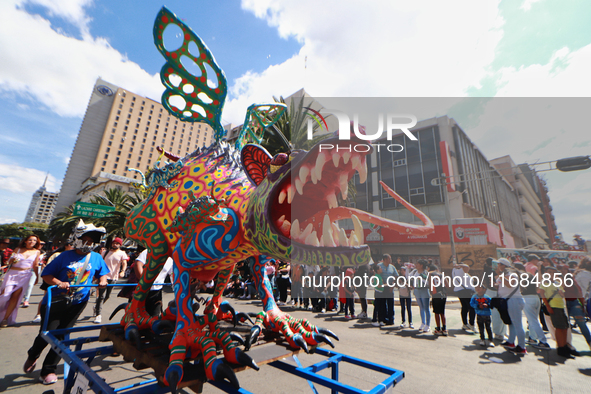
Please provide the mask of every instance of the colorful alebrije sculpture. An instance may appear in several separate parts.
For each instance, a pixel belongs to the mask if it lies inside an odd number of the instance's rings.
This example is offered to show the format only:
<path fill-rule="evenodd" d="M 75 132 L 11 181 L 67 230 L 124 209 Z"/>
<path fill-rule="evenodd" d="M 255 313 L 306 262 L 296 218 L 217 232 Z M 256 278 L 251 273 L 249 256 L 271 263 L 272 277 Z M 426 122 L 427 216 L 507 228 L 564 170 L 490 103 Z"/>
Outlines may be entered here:
<path fill-rule="evenodd" d="M 218 320 L 243 318 L 221 296 L 237 262 L 248 259 L 259 296 L 263 303 L 263 311 L 257 316 L 246 344 L 247 350 L 264 328 L 283 334 L 291 347 L 304 349 L 322 342 L 331 343 L 329 336 L 336 338 L 330 331 L 317 327 L 304 319 L 296 319 L 281 311 L 275 303 L 265 271 L 266 262 L 271 259 L 280 259 L 308 265 L 356 266 L 370 261 L 369 248 L 363 242 L 362 220 L 403 233 L 424 235 L 434 231 L 432 221 L 382 183 L 386 192 L 405 206 L 425 224 L 421 226 L 390 221 L 353 208 L 337 207 L 336 194 L 346 195 L 348 181 L 358 171 L 362 180 L 367 176 L 365 153 L 351 151 L 351 144 L 363 143 L 354 136 L 348 141 L 341 141 L 335 136 L 323 142 L 342 148 L 332 153 L 320 152 L 318 144 L 308 152 L 296 150 L 271 157 L 264 148 L 244 142 L 259 141 L 265 128 L 273 124 L 284 110 L 284 106 L 274 104 L 252 107 L 245 122 L 245 133 L 237 143 L 239 150 L 218 139 L 209 147 L 183 158 L 166 153 L 170 163 L 153 171 L 143 185 L 151 190 L 149 197 L 131 210 L 125 224 L 126 236 L 148 247 L 147 266 L 122 320 L 127 338 L 139 340 L 138 329 L 150 328 L 157 332 L 174 321 L 175 331 L 170 347 L 172 355 L 164 378 L 174 392 L 183 375 L 183 362 L 202 353 L 207 379 L 226 379 L 238 388 L 238 382 L 231 368 L 215 357 L 215 344 L 222 345 L 226 361 L 258 368 L 251 358 L 236 346 L 241 337 L 221 332 L 217 326 Z M 225 77 L 202 41 L 171 12 L 163 7 L 156 20 L 154 30 L 156 44 L 168 61 L 162 71 L 162 77 L 167 89 L 163 96 L 163 103 L 176 116 L 183 120 L 202 121 L 210 124 L 220 138 L 224 130 L 219 123 L 226 90 Z M 160 318 L 149 317 L 143 305 L 151 286 L 169 255 L 173 258 L 175 305 L 165 310 Z M 184 98 L 190 105 L 182 109 L 167 104 L 171 95 L 208 89 L 205 75 L 198 78 L 187 75 L 179 60 L 187 51 L 191 42 L 197 45 L 199 54 L 192 57 L 205 72 L 205 65 L 214 70 L 218 78 L 217 89 L 207 91 L 209 104 L 203 104 L 198 94 Z M 194 316 L 190 292 L 190 279 L 210 281 L 217 275 L 217 284 L 213 296 L 202 316 Z M 167 52 L 162 45 L 162 32 L 172 23 L 182 28 L 185 42 L 176 52 Z M 349 235 L 336 224 L 341 219 L 353 219 L 354 229 Z M 194 105 L 202 105 L 207 114 L 204 118 L 190 110 Z M 170 82 L 174 73 L 183 80 L 177 86 Z"/>

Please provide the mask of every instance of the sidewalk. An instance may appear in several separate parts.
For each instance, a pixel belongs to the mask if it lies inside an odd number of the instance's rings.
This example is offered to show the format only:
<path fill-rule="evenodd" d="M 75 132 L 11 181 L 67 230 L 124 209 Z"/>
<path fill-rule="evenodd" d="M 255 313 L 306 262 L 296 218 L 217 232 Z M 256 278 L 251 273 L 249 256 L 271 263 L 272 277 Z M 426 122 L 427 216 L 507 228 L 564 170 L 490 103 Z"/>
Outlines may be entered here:
<path fill-rule="evenodd" d="M 458 303 L 448 305 L 447 313 L 449 337 L 437 337 L 429 333 L 417 333 L 420 322 L 418 307 L 412 307 L 415 330 L 393 327 L 377 328 L 372 326 L 370 320 L 345 320 L 344 316 L 337 316 L 333 313 L 316 314 L 287 307 L 282 309 L 296 317 L 310 319 L 313 323 L 332 330 L 341 338 L 335 343 L 337 352 L 403 370 L 407 376 L 393 389 L 393 393 L 460 393 L 479 392 L 504 394 L 511 393 L 589 393 L 591 385 L 591 351 L 578 331 L 573 332 L 573 344 L 584 355 L 573 360 L 566 360 L 557 356 L 555 350 L 543 351 L 528 346 L 528 354 L 521 358 L 499 347 L 485 349 L 478 345 L 479 336 L 462 331 Z M 16 326 L 0 330 L 0 392 L 19 394 L 37 394 L 52 389 L 56 394 L 63 391 L 62 366 L 58 368 L 59 382 L 51 387 L 37 383 L 40 367 L 30 376 L 21 372 L 27 351 L 38 332 L 39 325 L 31 323 L 42 295 L 37 286 L 31 299 L 31 307 L 20 310 Z M 312 393 L 305 381 L 265 365 L 260 371 L 247 370 L 237 375 L 242 387 L 255 393 Z M 121 357 L 98 357 L 92 367 L 118 388 L 131 379 L 147 379 L 151 375 L 149 370 L 135 371 L 130 363 L 124 363 Z M 340 379 L 348 384 L 365 389 L 372 387 L 383 379 L 383 375 L 344 364 L 340 370 Z M 237 311 L 261 312 L 260 301 L 248 301 L 229 299 Z M 103 322 L 107 323 L 108 314 L 124 300 L 111 297 L 104 307 Z M 91 299 L 78 324 L 92 325 L 92 307 L 95 299 Z M 321 360 L 322 356 L 301 354 L 299 358 L 305 366 Z M 220 393 L 212 385 L 205 385 L 204 393 Z M 399 307 L 396 311 L 396 324 L 400 324 Z M 165 294 L 165 303 L 172 298 L 172 294 Z M 121 319 L 121 311 L 114 320 Z M 550 340 L 550 345 L 555 347 L 554 341 Z M 329 391 L 320 389 L 320 393 Z"/>

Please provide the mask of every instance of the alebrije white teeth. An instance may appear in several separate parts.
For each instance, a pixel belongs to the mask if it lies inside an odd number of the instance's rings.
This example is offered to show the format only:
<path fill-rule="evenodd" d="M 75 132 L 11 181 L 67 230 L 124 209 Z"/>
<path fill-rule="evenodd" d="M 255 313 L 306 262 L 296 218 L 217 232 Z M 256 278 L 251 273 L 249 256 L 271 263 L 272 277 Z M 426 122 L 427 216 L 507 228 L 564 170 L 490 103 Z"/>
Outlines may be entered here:
<path fill-rule="evenodd" d="M 304 239 L 304 240 L 311 234 L 313 230 L 313 226 L 311 222 L 304 230 L 301 234 L 300 237 Z"/>
<path fill-rule="evenodd" d="M 354 231 L 356 235 L 356 237 L 359 242 L 363 242 L 364 238 L 364 234 L 363 227 L 362 223 L 356 215 L 352 214 L 351 217 L 354 227 Z"/>
<path fill-rule="evenodd" d="M 354 246 L 358 246 L 360 245 L 359 240 L 358 240 L 356 235 L 355 232 L 351 232 L 349 239 L 349 246 L 353 247 Z"/>
<path fill-rule="evenodd" d="M 287 188 L 287 200 L 288 204 L 292 204 L 293 199 L 295 194 L 295 188 L 290 185 L 288 185 Z"/>
<path fill-rule="evenodd" d="M 290 233 L 292 240 L 294 240 L 298 239 L 301 233 L 300 232 L 299 220 L 297 219 L 295 219 L 292 224 L 291 226 Z"/>
<path fill-rule="evenodd" d="M 342 246 L 349 246 L 349 243 L 345 232 L 344 229 L 340 228 L 339 231 L 338 235 L 339 245 Z"/>
<path fill-rule="evenodd" d="M 291 233 L 290 232 L 292 225 L 288 220 L 284 220 L 282 225 L 280 227 L 281 232 L 286 236 Z"/>
<path fill-rule="evenodd" d="M 365 183 L 367 179 L 367 164 L 365 158 L 363 158 L 358 168 L 359 178 L 361 184 Z"/>
<path fill-rule="evenodd" d="M 343 156 L 343 163 L 346 164 L 348 163 L 351 157 L 351 152 L 344 152 L 342 156 Z"/>
<path fill-rule="evenodd" d="M 312 231 L 306 238 L 305 240 L 305 244 L 312 246 L 316 246 L 316 247 L 320 246 L 316 231 Z"/>
<path fill-rule="evenodd" d="M 324 152 L 320 152 L 317 157 L 315 167 L 313 171 L 315 171 L 317 180 L 321 180 L 322 178 L 322 172 L 325 162 L 326 164 L 327 158 L 327 154 Z"/>
<path fill-rule="evenodd" d="M 323 246 L 333 247 L 337 247 L 333 237 L 332 232 L 332 228 L 329 216 L 325 214 L 323 221 L 323 230 L 322 234 L 323 242 Z"/>
<path fill-rule="evenodd" d="M 309 167 L 305 166 L 301 166 L 299 172 L 299 176 L 301 180 L 302 183 L 305 184 L 310 173 L 310 171 Z"/>
<path fill-rule="evenodd" d="M 332 157 L 333 163 L 335 167 L 338 167 L 339 163 L 340 155 L 338 152 L 334 152 L 332 155 Z"/>
<path fill-rule="evenodd" d="M 287 192 L 285 190 L 281 190 L 279 194 L 278 200 L 279 204 L 283 204 L 287 196 Z"/>
<path fill-rule="evenodd" d="M 355 170 L 357 170 L 361 164 L 361 160 L 359 155 L 355 154 L 357 155 L 353 155 L 353 156 L 351 159 L 352 168 Z"/>
<path fill-rule="evenodd" d="M 298 178 L 296 178 L 295 183 L 294 181 L 295 187 L 297 191 L 300 195 L 303 195 L 303 185 L 302 181 Z"/>
<path fill-rule="evenodd" d="M 329 209 L 336 208 L 338 207 L 338 201 L 336 196 L 334 193 L 330 193 L 332 194 L 327 195 L 327 200 Z"/>

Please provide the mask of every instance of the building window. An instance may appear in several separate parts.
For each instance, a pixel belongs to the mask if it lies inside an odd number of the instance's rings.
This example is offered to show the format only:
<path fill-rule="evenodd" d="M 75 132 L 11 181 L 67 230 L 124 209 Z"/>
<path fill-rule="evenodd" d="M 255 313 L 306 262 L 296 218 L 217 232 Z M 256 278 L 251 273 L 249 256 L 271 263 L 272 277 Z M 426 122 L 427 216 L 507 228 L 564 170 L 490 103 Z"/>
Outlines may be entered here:
<path fill-rule="evenodd" d="M 104 159 L 107 159 L 108 158 L 108 154 L 105 154 Z"/>
<path fill-rule="evenodd" d="M 118 165 L 116 162 L 113 167 L 115 169 L 116 169 Z"/>
<path fill-rule="evenodd" d="M 108 141 L 108 146 L 111 146 L 112 145 L 112 141 Z"/>
<path fill-rule="evenodd" d="M 108 146 L 106 149 L 106 152 L 110 152 L 110 148 Z"/>

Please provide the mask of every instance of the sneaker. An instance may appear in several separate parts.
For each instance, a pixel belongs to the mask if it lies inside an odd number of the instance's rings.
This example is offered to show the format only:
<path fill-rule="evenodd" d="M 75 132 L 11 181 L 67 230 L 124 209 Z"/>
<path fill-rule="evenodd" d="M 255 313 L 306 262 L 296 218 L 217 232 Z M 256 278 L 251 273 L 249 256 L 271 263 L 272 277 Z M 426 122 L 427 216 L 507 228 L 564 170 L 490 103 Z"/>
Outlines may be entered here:
<path fill-rule="evenodd" d="M 446 330 L 442 330 L 442 332 L 441 332 L 443 336 L 448 336 L 448 331 Z"/>
<path fill-rule="evenodd" d="M 356 315 L 352 314 L 351 317 L 351 319 L 356 319 Z"/>
<path fill-rule="evenodd" d="M 426 325 L 425 324 L 423 331 L 424 332 L 426 333 L 430 331 L 430 326 Z"/>
<path fill-rule="evenodd" d="M 307 310 L 312 311 L 313 309 L 313 307 L 312 306 L 308 306 L 307 309 Z"/>
<path fill-rule="evenodd" d="M 409 323 L 409 327 L 410 329 L 414 329 L 414 327 L 413 323 Z"/>
<path fill-rule="evenodd" d="M 277 301 L 277 306 L 285 306 L 285 302 L 279 301 L 278 303 Z"/>
<path fill-rule="evenodd" d="M 441 335 L 441 330 L 436 328 L 433 332 L 434 335 Z"/>
<path fill-rule="evenodd" d="M 27 359 L 23 367 L 23 371 L 26 373 L 31 373 L 35 370 L 36 364 L 36 359 L 32 360 L 34 359 L 27 358 Z"/>
<path fill-rule="evenodd" d="M 41 315 L 37 314 L 39 315 L 36 315 L 32 322 L 35 323 L 40 323 L 41 321 Z"/>
<path fill-rule="evenodd" d="M 557 348 L 557 354 L 562 357 L 572 359 L 574 358 L 570 352 L 570 349 L 566 346 L 562 347 Z"/>
<path fill-rule="evenodd" d="M 345 319 L 350 320 L 351 318 L 351 316 L 349 315 L 345 315 Z"/>
<path fill-rule="evenodd" d="M 425 324 L 421 324 L 420 328 L 419 326 L 419 331 L 423 331 L 424 327 L 425 329 Z"/>
<path fill-rule="evenodd" d="M 376 321 L 377 322 L 372 322 L 372 326 L 376 327 L 380 327 L 380 323 Z"/>
<path fill-rule="evenodd" d="M 577 357 L 581 356 L 581 355 L 575 348 L 571 347 L 568 344 L 567 347 L 568 348 L 571 355 Z"/>
<path fill-rule="evenodd" d="M 102 319 L 101 315 L 97 315 L 94 321 L 95 324 L 101 324 Z"/>
<path fill-rule="evenodd" d="M 476 332 L 476 330 L 474 326 L 475 325 L 471 325 L 469 324 L 468 326 L 470 331 Z"/>
<path fill-rule="evenodd" d="M 495 334 L 494 337 L 495 340 L 503 341 L 504 340 L 504 336 L 502 335 Z"/>
<path fill-rule="evenodd" d="M 538 341 L 528 337 L 526 341 L 526 343 L 530 345 L 534 345 L 534 348 L 535 346 L 538 342 Z"/>
<path fill-rule="evenodd" d="M 485 347 L 486 345 L 486 344 L 485 340 L 480 340 L 479 345 Z"/>
<path fill-rule="evenodd" d="M 323 308 L 321 311 L 321 313 L 326 313 L 326 309 Z"/>
<path fill-rule="evenodd" d="M 48 385 L 56 383 L 58 380 L 57 374 L 51 373 L 45 376 L 40 376 L 39 379 L 44 385 Z"/>
<path fill-rule="evenodd" d="M 405 323 L 401 323 L 399 327 L 402 329 L 405 328 Z"/>
<path fill-rule="evenodd" d="M 387 323 L 382 322 L 379 323 L 380 327 L 387 325 L 385 324 Z"/>
<path fill-rule="evenodd" d="M 495 345 L 493 341 L 492 340 L 488 340 L 487 343 L 489 347 L 495 347 Z"/>
<path fill-rule="evenodd" d="M 519 355 L 523 355 L 527 354 L 527 350 L 524 348 L 519 347 L 521 346 L 516 346 L 515 348 L 509 349 L 511 351 Z"/>
<path fill-rule="evenodd" d="M 28 301 L 23 301 L 22 306 L 20 307 L 24 308 L 28 308 L 30 306 Z"/>
<path fill-rule="evenodd" d="M 466 324 L 465 323 L 462 327 L 462 330 L 466 331 L 470 330 L 470 326 Z"/>
<path fill-rule="evenodd" d="M 359 319 L 363 319 L 368 317 L 367 316 L 366 312 L 361 312 L 358 316 Z"/>
<path fill-rule="evenodd" d="M 511 349 L 515 348 L 515 344 L 513 343 L 507 342 L 509 341 L 505 341 L 501 343 L 501 346 Z"/>
<path fill-rule="evenodd" d="M 0 328 L 4 328 L 8 327 L 8 322 L 5 318 L 5 320 L 2 320 L 0 323 Z"/>
<path fill-rule="evenodd" d="M 532 345 L 534 347 L 538 349 L 545 350 L 550 350 L 551 348 L 548 343 L 540 342 L 537 343 Z"/>

